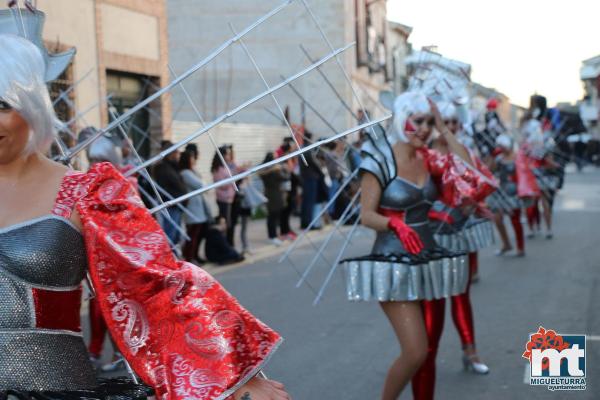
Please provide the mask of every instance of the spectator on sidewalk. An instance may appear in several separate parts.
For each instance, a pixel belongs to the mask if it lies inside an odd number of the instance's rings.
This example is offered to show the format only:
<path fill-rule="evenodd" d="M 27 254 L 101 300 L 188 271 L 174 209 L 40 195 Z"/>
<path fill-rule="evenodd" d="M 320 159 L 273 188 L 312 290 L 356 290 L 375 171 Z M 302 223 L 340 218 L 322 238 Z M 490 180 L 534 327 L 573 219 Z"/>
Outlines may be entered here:
<path fill-rule="evenodd" d="M 306 229 L 313 219 L 315 209 L 319 193 L 319 182 L 323 177 L 323 173 L 320 165 L 315 156 L 314 151 L 304 153 L 307 163 L 307 165 L 300 163 L 300 169 L 302 185 L 301 219 L 301 228 Z M 312 133 L 305 131 L 305 143 L 309 144 L 312 143 Z"/>
<path fill-rule="evenodd" d="M 187 193 L 187 188 L 178 170 L 178 164 L 180 155 L 179 151 L 174 151 L 166 157 L 154 167 L 153 173 L 156 183 L 160 186 L 173 198 L 177 198 Z M 172 222 L 163 218 L 161 225 L 167 236 L 174 245 L 178 245 L 180 238 L 180 234 Z M 173 222 L 178 225 L 181 225 L 182 219 L 182 210 L 175 205 L 166 209 Z M 173 143 L 165 140 L 161 142 L 161 151 L 171 147 Z"/>
<path fill-rule="evenodd" d="M 234 184 L 226 184 L 215 189 L 217 203 L 219 211 L 219 217 L 223 217 L 225 219 L 228 233 L 231 228 L 232 224 L 232 208 L 235 197 L 235 188 Z M 225 165 L 219 156 L 218 152 L 215 152 L 212 162 L 211 171 L 214 183 L 230 177 Z M 219 151 L 223 156 L 223 158 L 227 164 L 232 163 L 232 152 L 230 146 L 219 146 Z M 233 239 L 228 242 L 232 243 Z M 231 171 L 232 175 L 235 171 Z"/>
<path fill-rule="evenodd" d="M 289 175 L 289 179 L 282 183 L 282 187 L 284 199 L 284 206 L 281 211 L 280 220 L 280 232 L 286 239 L 293 240 L 297 237 L 296 233 L 291 229 L 290 219 L 296 208 L 296 198 L 298 194 L 298 189 L 300 181 L 298 174 L 299 169 L 297 156 L 288 160 L 284 165 Z M 280 158 L 298 149 L 292 137 L 285 137 L 281 146 L 275 151 L 275 158 Z"/>
<path fill-rule="evenodd" d="M 326 163 L 326 158 L 324 153 L 320 152 L 315 157 L 319 166 L 321 173 L 318 179 L 316 201 L 313 213 L 313 220 L 316 216 L 321 214 L 321 216 L 314 225 L 315 228 L 322 228 L 323 223 L 328 224 L 330 223 L 331 219 L 328 211 L 322 211 L 330 197 L 330 192 L 332 184 L 332 180 L 329 174 Z"/>
<path fill-rule="evenodd" d="M 235 192 L 231 210 L 231 224 L 227 232 L 227 239 L 231 246 L 235 248 L 235 229 L 239 221 L 241 222 L 240 239 L 241 239 L 243 252 L 249 252 L 249 244 L 247 236 L 247 231 L 248 223 L 252 213 L 252 209 L 245 204 L 245 189 L 247 186 L 247 179 L 243 179 L 236 182 L 239 190 Z M 235 159 L 235 154 L 233 145 L 229 145 L 229 156 L 226 161 L 232 174 L 237 174 L 246 170 L 250 166 L 249 162 L 243 165 L 238 165 Z"/>
<path fill-rule="evenodd" d="M 199 252 L 202 242 L 205 237 L 212 218 L 210 210 L 203 195 L 199 195 L 189 199 L 187 207 L 193 216 L 185 215 L 186 229 L 190 240 L 185 243 L 183 249 L 183 255 L 186 261 L 191 262 L 196 262 L 200 264 L 206 262 L 199 256 Z M 193 170 L 199 156 L 199 152 L 194 153 L 193 149 L 186 148 L 186 150 L 181 154 L 179 162 L 180 173 L 188 191 L 189 192 L 197 190 L 204 186 L 200 176 Z"/>
<path fill-rule="evenodd" d="M 225 236 L 227 230 L 227 226 L 225 218 L 219 217 L 216 224 L 210 226 L 207 232 L 205 249 L 207 259 L 211 262 L 220 265 L 226 265 L 238 262 L 243 261 L 244 257 L 237 252 L 228 242 Z"/>
<path fill-rule="evenodd" d="M 267 225 L 268 237 L 272 244 L 279 246 L 283 243 L 277 233 L 277 229 L 280 224 L 280 220 L 282 215 L 282 211 L 286 208 L 286 197 L 287 191 L 283 185 L 290 180 L 290 175 L 285 165 L 278 164 L 263 172 L 260 175 L 264 185 L 264 190 L 267 201 Z M 269 152 L 262 163 L 266 163 L 275 159 L 273 153 Z M 283 232 L 280 233 L 283 237 Z"/>

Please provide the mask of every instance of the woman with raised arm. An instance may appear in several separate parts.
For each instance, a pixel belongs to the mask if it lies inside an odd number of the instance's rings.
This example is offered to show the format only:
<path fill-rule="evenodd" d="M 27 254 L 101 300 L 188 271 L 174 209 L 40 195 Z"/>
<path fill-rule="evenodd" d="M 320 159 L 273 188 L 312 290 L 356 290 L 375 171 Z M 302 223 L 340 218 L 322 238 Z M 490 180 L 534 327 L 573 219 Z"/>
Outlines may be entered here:
<path fill-rule="evenodd" d="M 352 301 L 378 301 L 396 334 L 402 350 L 389 369 L 382 393 L 382 400 L 395 400 L 413 377 L 413 392 L 416 399 L 424 399 L 433 397 L 434 377 L 433 365 L 443 322 L 443 299 L 466 291 L 469 274 L 466 254 L 449 251 L 437 245 L 428 223 L 428 214 L 434 201 L 439 198 L 454 207 L 466 205 L 488 188 L 464 166 L 464 162 L 471 163 L 468 153 L 444 127 L 435 105 L 420 92 L 410 91 L 401 95 L 394 101 L 390 94 L 381 96 L 383 103 L 394 112 L 393 124 L 385 135 L 371 136 L 362 148 L 363 158 L 360 168 L 362 175 L 361 216 L 363 225 L 376 231 L 376 239 L 370 255 L 343 260 L 348 298 Z M 426 148 L 435 123 L 453 154 L 443 155 Z M 422 304 L 422 300 L 440 300 L 439 302 Z"/>
<path fill-rule="evenodd" d="M 85 398 L 105 399 L 112 397 L 139 399 L 147 397 L 146 386 L 116 381 L 99 382 L 89 360 L 80 329 L 81 284 L 88 270 L 98 303 L 115 343 L 138 376 L 160 399 L 241 399 L 264 400 L 289 398 L 281 384 L 256 377 L 280 342 L 280 336 L 239 305 L 235 298 L 202 269 L 174 258 L 162 230 L 140 200 L 131 184 L 109 163 L 98 163 L 85 173 L 70 170 L 44 156 L 56 136 L 56 119 L 45 82 L 56 77 L 48 74 L 51 65 L 41 40 L 33 42 L 15 35 L 0 34 L 0 221 L 0 350 L 0 397 L 72 399 Z M 43 21 L 43 13 L 36 12 L 33 17 Z"/>
<path fill-rule="evenodd" d="M 436 232 L 435 239 L 442 247 L 455 251 L 468 253 L 469 271 L 469 280 L 466 292 L 451 297 L 452 318 L 460 337 L 463 348 L 463 364 L 465 369 L 476 374 L 487 374 L 490 370 L 480 359 L 476 351 L 473 315 L 469 291 L 471 283 L 476 279 L 478 272 L 478 251 L 483 248 L 492 245 L 494 241 L 493 233 L 494 227 L 490 219 L 492 215 L 482 202 L 468 207 L 450 207 L 436 200 L 429 215 L 432 222 L 432 228 Z M 446 127 L 459 141 L 465 133 L 462 128 L 458 107 L 452 103 L 442 103 L 438 105 Z M 444 155 L 450 152 L 449 145 L 443 134 L 432 142 L 431 148 Z M 470 151 L 471 159 L 479 171 L 493 181 L 494 177 L 474 153 Z"/>

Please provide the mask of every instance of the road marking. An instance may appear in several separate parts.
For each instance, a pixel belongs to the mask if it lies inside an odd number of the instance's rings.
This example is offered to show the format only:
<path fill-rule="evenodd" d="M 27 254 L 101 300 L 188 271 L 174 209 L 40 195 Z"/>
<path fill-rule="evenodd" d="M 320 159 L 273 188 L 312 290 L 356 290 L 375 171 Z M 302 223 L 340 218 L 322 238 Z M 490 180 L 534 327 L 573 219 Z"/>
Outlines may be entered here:
<path fill-rule="evenodd" d="M 600 336 L 596 335 L 586 335 L 586 339 L 590 341 L 600 341 Z"/>
<path fill-rule="evenodd" d="M 530 380 L 530 366 L 529 364 L 525 364 L 524 369 L 524 382 L 525 384 L 529 384 L 530 383 L 529 378 Z"/>

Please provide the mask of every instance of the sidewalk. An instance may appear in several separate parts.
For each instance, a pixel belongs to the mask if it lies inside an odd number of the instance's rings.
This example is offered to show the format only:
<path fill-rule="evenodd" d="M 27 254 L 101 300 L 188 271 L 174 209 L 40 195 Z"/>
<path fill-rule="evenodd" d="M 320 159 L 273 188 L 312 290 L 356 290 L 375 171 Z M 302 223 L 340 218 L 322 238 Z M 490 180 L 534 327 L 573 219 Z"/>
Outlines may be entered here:
<path fill-rule="evenodd" d="M 250 220 L 248 226 L 248 239 L 250 247 L 250 254 L 246 254 L 246 259 L 241 262 L 224 266 L 219 266 L 210 262 L 201 266 L 212 275 L 214 275 L 245 266 L 275 255 L 284 253 L 288 247 L 292 245 L 293 241 L 285 241 L 283 245 L 277 246 L 271 244 L 268 238 L 266 223 L 266 219 L 259 219 L 255 220 Z M 329 233 L 333 229 L 333 225 L 323 225 L 322 229 L 310 232 L 310 236 L 313 241 L 319 241 Z M 239 223 L 236 227 L 236 235 L 234 239 L 236 250 L 241 251 L 240 229 Z M 292 216 L 291 223 L 293 231 L 300 235 L 302 231 L 299 227 L 299 218 Z M 310 244 L 307 240 L 303 240 L 298 246 L 300 248 Z M 204 256 L 203 247 L 201 253 Z"/>

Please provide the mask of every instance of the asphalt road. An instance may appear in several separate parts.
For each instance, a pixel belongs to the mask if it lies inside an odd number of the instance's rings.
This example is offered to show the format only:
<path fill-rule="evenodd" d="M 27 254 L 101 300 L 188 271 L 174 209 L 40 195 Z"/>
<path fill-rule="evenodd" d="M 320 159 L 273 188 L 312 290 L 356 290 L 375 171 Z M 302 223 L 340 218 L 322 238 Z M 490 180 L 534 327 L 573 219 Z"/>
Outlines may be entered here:
<path fill-rule="evenodd" d="M 581 174 L 568 174 L 566 186 L 557 199 L 554 240 L 539 238 L 527 241 L 527 254 L 525 258 L 495 257 L 491 248 L 480 253 L 480 281 L 472 286 L 471 296 L 475 314 L 477 344 L 480 354 L 492 370 L 488 376 L 477 376 L 462 371 L 460 343 L 448 311 L 437 363 L 436 399 L 600 399 L 600 314 L 597 308 L 600 304 L 600 243 L 598 239 L 600 218 L 600 172 L 591 169 Z M 278 264 L 276 256 L 259 262 L 217 274 L 217 278 L 250 310 L 283 335 L 286 340 L 268 366 L 267 375 L 285 383 L 294 399 L 328 399 L 363 400 L 378 399 L 387 368 L 400 350 L 386 319 L 376 303 L 350 303 L 345 300 L 341 271 L 337 271 L 320 305 L 312 306 L 313 292 L 306 286 L 296 290 L 297 273 L 289 263 Z M 587 348 L 587 390 L 580 392 L 550 392 L 544 387 L 532 387 L 524 383 L 527 361 L 521 357 L 529 333 L 537 330 L 540 325 L 559 333 L 591 335 Z M 317 288 L 321 284 L 343 241 L 338 234 L 325 253 L 328 263 L 320 259 L 310 280 L 312 286 Z M 373 240 L 368 231 L 359 231 L 346 254 L 366 254 Z M 314 252 L 313 247 L 307 246 L 295 252 L 293 259 L 299 268 L 306 266 Z M 408 388 L 400 399 L 411 399 Z"/>

